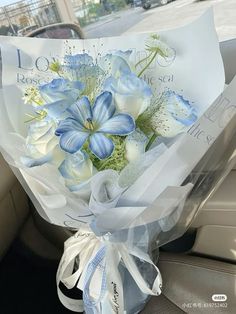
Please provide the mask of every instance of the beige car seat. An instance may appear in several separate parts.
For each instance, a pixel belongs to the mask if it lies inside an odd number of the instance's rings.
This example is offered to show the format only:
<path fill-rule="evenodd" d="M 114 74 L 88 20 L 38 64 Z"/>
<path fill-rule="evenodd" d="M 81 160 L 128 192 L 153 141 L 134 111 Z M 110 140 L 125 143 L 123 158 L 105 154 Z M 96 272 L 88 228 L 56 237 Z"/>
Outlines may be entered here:
<path fill-rule="evenodd" d="M 12 172 L 1 155 L 0 156 L 0 170 L 1 168 L 0 176 L 1 174 L 0 181 L 0 259 L 6 252 L 8 248 L 14 239 L 17 235 L 26 218 L 29 213 L 29 208 L 28 199 L 21 186 L 14 176 Z"/>

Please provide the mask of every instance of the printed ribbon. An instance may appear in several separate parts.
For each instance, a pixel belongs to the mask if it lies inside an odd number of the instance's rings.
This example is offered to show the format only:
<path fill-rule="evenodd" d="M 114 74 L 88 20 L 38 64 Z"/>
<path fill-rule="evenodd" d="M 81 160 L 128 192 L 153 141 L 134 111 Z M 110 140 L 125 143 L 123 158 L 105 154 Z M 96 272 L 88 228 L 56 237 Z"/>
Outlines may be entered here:
<path fill-rule="evenodd" d="M 148 255 L 137 248 L 129 249 L 122 243 L 111 243 L 106 236 L 97 238 L 94 233 L 80 230 L 73 236 L 66 241 L 63 255 L 60 262 L 57 274 L 57 288 L 59 298 L 63 305 L 69 309 L 76 312 L 83 312 L 85 306 L 87 314 L 99 314 L 103 313 L 116 314 L 124 314 L 123 283 L 118 268 L 119 263 L 122 262 L 133 278 L 139 288 L 144 294 L 153 295 L 157 295 L 161 294 L 162 280 L 160 272 Z M 156 272 L 156 277 L 151 289 L 142 275 L 135 262 L 133 257 L 136 257 L 143 261 L 152 265 Z M 83 300 L 76 300 L 68 297 L 63 294 L 59 287 L 60 281 L 69 289 L 76 287 L 83 290 Z M 78 268 L 74 273 L 74 265 L 78 261 Z M 102 299 L 105 310 L 104 313 L 101 309 L 101 303 Z"/>

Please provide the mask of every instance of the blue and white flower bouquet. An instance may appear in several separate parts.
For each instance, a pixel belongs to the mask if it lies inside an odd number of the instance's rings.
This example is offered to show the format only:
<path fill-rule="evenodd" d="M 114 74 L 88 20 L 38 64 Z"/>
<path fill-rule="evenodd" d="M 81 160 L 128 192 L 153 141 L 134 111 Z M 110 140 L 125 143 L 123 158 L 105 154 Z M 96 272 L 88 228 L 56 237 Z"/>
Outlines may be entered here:
<path fill-rule="evenodd" d="M 211 105 L 223 90 L 224 84 L 223 66 L 211 16 L 209 12 L 198 21 L 182 29 L 165 32 L 160 36 L 156 34 L 145 34 L 132 37 L 68 42 L 44 40 L 1 38 L 3 91 L 1 89 L 1 125 L 0 146 L 3 154 L 26 189 L 40 214 L 50 222 L 70 229 L 75 233 L 65 244 L 65 249 L 57 274 L 58 295 L 62 303 L 70 309 L 78 312 L 112 314 L 132 314 L 140 312 L 151 295 L 160 295 L 162 286 L 162 277 L 156 265 L 157 259 L 156 249 L 161 245 L 181 235 L 189 225 L 197 207 L 196 202 L 186 207 L 186 200 L 194 190 L 194 185 L 199 177 L 199 173 L 191 177 L 191 173 L 231 120 L 232 115 L 224 120 L 222 129 L 208 118 L 218 110 L 218 116 L 222 116 L 221 98 Z M 60 281 L 69 289 L 76 287 L 83 290 L 83 301 L 71 299 L 63 294 L 59 287 Z M 195 31 L 196 44 L 190 41 Z M 230 88 L 227 98 L 234 99 Z"/>

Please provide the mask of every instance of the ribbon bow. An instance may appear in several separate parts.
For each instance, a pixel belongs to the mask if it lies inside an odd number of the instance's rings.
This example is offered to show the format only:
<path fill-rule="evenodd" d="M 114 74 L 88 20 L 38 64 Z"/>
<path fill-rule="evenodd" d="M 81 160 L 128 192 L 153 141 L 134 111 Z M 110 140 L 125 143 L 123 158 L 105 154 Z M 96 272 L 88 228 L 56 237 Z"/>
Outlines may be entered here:
<path fill-rule="evenodd" d="M 118 268 L 121 261 L 133 278 L 139 288 L 144 294 L 151 295 L 157 295 L 161 294 L 162 280 L 161 275 L 158 269 L 147 254 L 137 248 L 128 249 L 126 245 L 122 243 L 111 243 L 108 236 L 101 237 L 97 237 L 94 233 L 80 230 L 65 242 L 64 252 L 59 265 L 57 275 L 57 288 L 59 298 L 63 305 L 69 309 L 76 312 L 83 312 L 85 305 L 86 313 L 97 314 L 102 314 L 101 301 L 109 314 L 124 314 L 123 283 Z M 145 262 L 151 264 L 155 270 L 156 276 L 151 289 L 143 277 L 134 260 L 134 256 Z M 76 286 L 83 291 L 83 301 L 72 299 L 64 295 L 58 286 L 61 281 L 69 290 Z M 79 266 L 74 273 L 74 266 L 77 261 Z"/>

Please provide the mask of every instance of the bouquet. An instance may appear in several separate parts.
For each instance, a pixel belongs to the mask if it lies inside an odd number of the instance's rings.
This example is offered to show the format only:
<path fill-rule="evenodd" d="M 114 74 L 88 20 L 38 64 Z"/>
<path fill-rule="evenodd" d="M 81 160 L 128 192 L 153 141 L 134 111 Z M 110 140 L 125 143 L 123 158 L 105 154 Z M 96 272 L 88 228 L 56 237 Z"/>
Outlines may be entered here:
<path fill-rule="evenodd" d="M 207 191 L 201 184 L 200 195 L 196 202 L 188 203 L 199 190 L 197 184 L 203 173 L 215 165 L 212 158 L 224 134 L 224 146 L 228 147 L 234 133 L 235 107 L 231 105 L 236 96 L 233 92 L 235 81 L 221 96 L 224 86 L 224 72 L 211 12 L 207 13 L 194 23 L 184 28 L 157 34 L 145 34 L 132 37 L 72 41 L 1 38 L 2 69 L 1 114 L 2 132 L 0 138 L 1 151 L 22 183 L 41 215 L 50 222 L 72 229 L 74 235 L 65 242 L 65 249 L 57 273 L 58 294 L 62 303 L 71 310 L 79 312 L 85 309 L 86 313 L 139 313 L 151 295 L 160 295 L 162 286 L 162 277 L 156 265 L 159 246 L 181 235 L 189 225 Z M 83 301 L 71 299 L 63 294 L 59 286 L 61 281 L 69 290 L 75 286 L 83 291 Z M 188 42 L 194 32 L 197 43 Z M 33 46 L 29 54 L 28 45 Z M 204 36 L 201 29 L 206 29 Z"/>

